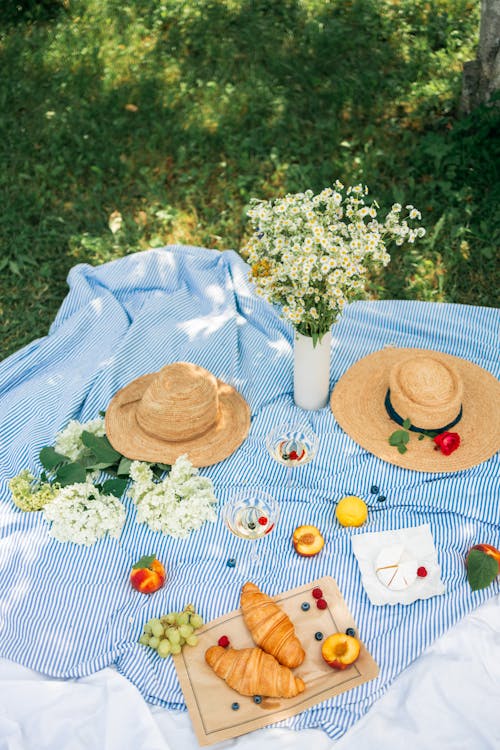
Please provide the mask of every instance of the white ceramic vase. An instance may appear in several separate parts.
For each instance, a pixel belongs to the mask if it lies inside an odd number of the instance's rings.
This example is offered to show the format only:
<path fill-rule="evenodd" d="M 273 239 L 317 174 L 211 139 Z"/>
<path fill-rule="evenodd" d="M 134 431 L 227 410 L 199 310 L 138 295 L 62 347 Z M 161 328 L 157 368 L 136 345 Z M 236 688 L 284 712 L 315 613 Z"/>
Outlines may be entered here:
<path fill-rule="evenodd" d="M 301 408 L 309 410 L 319 410 L 328 404 L 329 390 L 330 368 L 331 331 L 327 331 L 314 348 L 312 338 L 295 332 L 294 345 L 294 403 Z"/>

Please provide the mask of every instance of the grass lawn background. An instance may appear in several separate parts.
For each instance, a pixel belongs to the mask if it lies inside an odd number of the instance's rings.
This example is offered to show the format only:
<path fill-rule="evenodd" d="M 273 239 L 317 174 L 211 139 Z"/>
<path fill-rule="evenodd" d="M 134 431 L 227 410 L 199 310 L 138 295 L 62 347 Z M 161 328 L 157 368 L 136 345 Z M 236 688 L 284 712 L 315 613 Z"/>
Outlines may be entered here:
<path fill-rule="evenodd" d="M 417 299 L 497 306 L 500 283 L 498 248 L 500 241 L 500 141 L 494 134 L 500 123 L 499 111 L 482 109 L 465 119 L 457 118 L 463 62 L 475 57 L 479 26 L 479 2 L 468 0 L 179 0 L 65 0 L 18 0 L 0 8 L 0 313 L 2 324 L 0 359 L 37 337 L 44 336 L 66 292 L 66 272 L 77 262 L 98 264 L 135 251 L 177 242 L 239 251 L 249 230 L 244 211 L 251 197 L 269 198 L 310 188 L 317 192 L 338 178 L 347 184 L 363 181 L 381 205 L 388 208 L 395 200 L 421 208 L 428 235 L 414 247 L 393 248 L 391 265 L 371 281 L 369 293 L 378 298 Z M 113 234 L 108 223 L 114 211 L 123 217 L 121 228 Z"/>

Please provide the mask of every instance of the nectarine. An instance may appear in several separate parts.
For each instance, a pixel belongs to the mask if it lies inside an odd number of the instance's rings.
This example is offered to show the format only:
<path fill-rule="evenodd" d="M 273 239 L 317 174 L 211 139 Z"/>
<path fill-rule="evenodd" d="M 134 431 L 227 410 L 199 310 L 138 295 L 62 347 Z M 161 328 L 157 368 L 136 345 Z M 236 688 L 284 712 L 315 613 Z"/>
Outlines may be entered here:
<path fill-rule="evenodd" d="M 326 663 L 333 668 L 343 670 L 355 662 L 360 653 L 360 643 L 355 637 L 342 633 L 336 633 L 325 639 L 321 650 L 322 656 Z"/>
<path fill-rule="evenodd" d="M 309 525 L 299 526 L 294 532 L 292 541 L 296 552 L 302 556 L 313 556 L 320 552 L 324 545 L 324 540 L 320 532 L 317 527 Z"/>

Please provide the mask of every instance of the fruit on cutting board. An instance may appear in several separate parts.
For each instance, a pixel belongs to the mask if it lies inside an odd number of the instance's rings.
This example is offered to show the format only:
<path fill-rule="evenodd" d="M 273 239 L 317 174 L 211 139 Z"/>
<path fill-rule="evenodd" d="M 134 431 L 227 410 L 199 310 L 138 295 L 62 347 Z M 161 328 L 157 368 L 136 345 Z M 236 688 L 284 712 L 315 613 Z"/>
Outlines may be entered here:
<path fill-rule="evenodd" d="M 342 526 L 357 527 L 361 526 L 366 521 L 368 514 L 367 504 L 360 498 L 356 496 L 346 496 L 339 501 L 336 508 L 336 516 L 338 521 Z"/>
<path fill-rule="evenodd" d="M 133 567 L 130 574 L 130 581 L 132 586 L 139 592 L 148 594 L 153 593 L 159 589 L 164 585 L 166 578 L 165 568 L 161 562 L 157 559 L 155 555 L 143 556 Z"/>
<path fill-rule="evenodd" d="M 324 539 L 321 533 L 317 527 L 310 525 L 303 525 L 294 530 L 292 541 L 295 550 L 299 555 L 307 557 L 317 555 L 324 546 Z"/>
<path fill-rule="evenodd" d="M 331 635 L 323 641 L 321 650 L 322 656 L 326 663 L 333 668 L 343 670 L 355 662 L 360 653 L 360 643 L 355 637 L 339 632 Z"/>
<path fill-rule="evenodd" d="M 217 675 L 221 678 L 232 688 L 243 695 L 289 698 L 294 697 L 304 691 L 305 685 L 302 680 L 294 675 L 290 669 L 280 664 L 275 658 L 258 647 L 241 649 L 225 649 L 219 646 L 212 646 L 205 652 L 205 660 Z"/>

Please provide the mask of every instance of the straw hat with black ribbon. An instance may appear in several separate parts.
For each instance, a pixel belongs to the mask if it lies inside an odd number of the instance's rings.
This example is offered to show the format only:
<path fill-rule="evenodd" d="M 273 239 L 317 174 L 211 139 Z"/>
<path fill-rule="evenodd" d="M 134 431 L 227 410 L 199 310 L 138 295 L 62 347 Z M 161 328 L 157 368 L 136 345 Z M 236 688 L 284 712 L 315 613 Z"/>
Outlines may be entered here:
<path fill-rule="evenodd" d="M 388 462 L 404 468 L 427 472 L 454 472 L 472 467 L 492 457 L 500 448 L 500 383 L 491 373 L 477 365 L 458 357 L 430 350 L 387 348 L 370 354 L 357 362 L 337 381 L 330 399 L 331 410 L 342 429 L 356 442 L 370 452 Z M 460 446 L 447 456 L 443 454 L 431 437 L 444 432 L 459 433 Z M 396 430 L 405 428 L 410 423 L 406 452 L 399 452 L 396 446 L 389 444 L 389 438 Z"/>
<path fill-rule="evenodd" d="M 164 366 L 160 371 L 145 375 L 134 380 L 115 394 L 106 411 L 105 426 L 107 437 L 114 448 L 130 459 L 171 464 L 181 455 L 186 454 L 193 465 L 197 467 L 209 466 L 225 459 L 238 448 L 247 436 L 250 426 L 250 408 L 242 396 L 231 386 L 218 379 L 206 369 L 189 362 L 178 362 Z"/>

